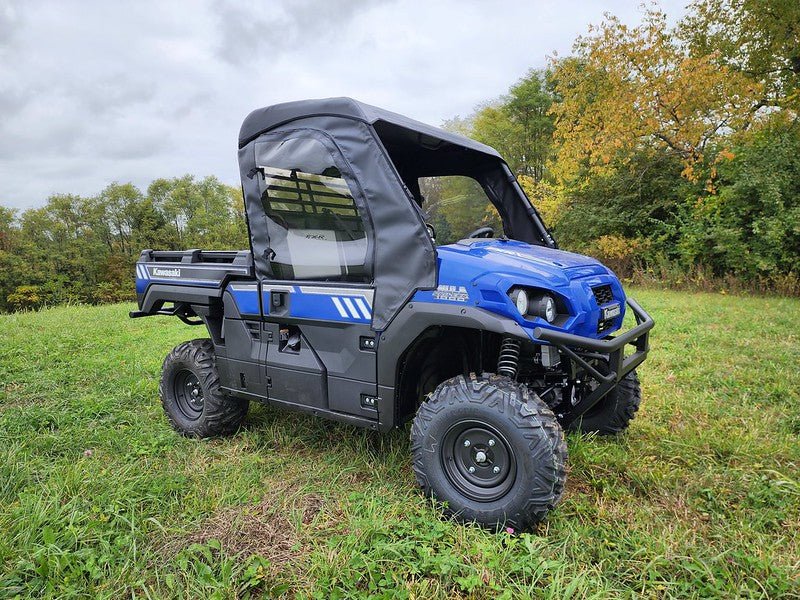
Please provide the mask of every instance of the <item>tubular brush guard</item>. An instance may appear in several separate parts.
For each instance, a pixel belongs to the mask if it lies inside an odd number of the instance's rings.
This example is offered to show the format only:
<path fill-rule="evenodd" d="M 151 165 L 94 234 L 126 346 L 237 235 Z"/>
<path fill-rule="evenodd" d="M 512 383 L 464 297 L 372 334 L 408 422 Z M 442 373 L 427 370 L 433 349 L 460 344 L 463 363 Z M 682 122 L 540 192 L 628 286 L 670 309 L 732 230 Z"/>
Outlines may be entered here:
<path fill-rule="evenodd" d="M 600 385 L 591 393 L 575 405 L 568 415 L 564 415 L 565 424 L 572 422 L 589 410 L 623 378 L 646 359 L 649 349 L 649 333 L 655 324 L 654 320 L 634 299 L 628 298 L 626 302 L 633 312 L 637 323 L 634 327 L 618 336 L 600 340 L 542 328 L 536 328 L 533 333 L 535 338 L 549 342 L 587 371 Z M 579 354 L 584 349 L 608 358 L 609 373 L 604 374 L 599 371 Z M 630 344 L 635 347 L 635 352 L 625 357 L 625 347 Z"/>

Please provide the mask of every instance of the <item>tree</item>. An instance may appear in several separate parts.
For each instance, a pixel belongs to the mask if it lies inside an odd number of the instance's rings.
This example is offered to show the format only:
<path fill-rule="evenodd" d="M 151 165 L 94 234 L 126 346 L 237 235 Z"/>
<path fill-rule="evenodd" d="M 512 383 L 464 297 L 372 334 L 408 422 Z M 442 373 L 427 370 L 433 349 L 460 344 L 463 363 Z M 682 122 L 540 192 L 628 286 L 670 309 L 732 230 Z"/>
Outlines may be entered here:
<path fill-rule="evenodd" d="M 105 211 L 104 224 L 108 227 L 117 244 L 118 250 L 125 256 L 132 257 L 135 253 L 131 240 L 137 225 L 137 215 L 144 200 L 142 192 L 131 183 L 121 184 L 115 182 L 106 187 L 99 195 L 95 204 Z"/>
<path fill-rule="evenodd" d="M 562 206 L 560 218 L 555 222 L 555 234 L 560 244 L 575 250 L 592 252 L 596 250 L 596 241 L 606 236 L 628 240 L 651 240 L 654 251 L 663 251 L 675 258 L 678 254 L 672 249 L 676 242 L 676 235 L 670 235 L 677 227 L 675 212 L 679 203 L 694 192 L 695 186 L 681 178 L 682 163 L 676 155 L 663 148 L 643 147 L 629 157 L 627 164 L 606 175 L 591 177 L 580 186 L 570 190 Z"/>
<path fill-rule="evenodd" d="M 14 243 L 14 237 L 16 234 L 15 220 L 16 222 L 16 210 L 0 206 L 0 251 L 10 251 Z"/>
<path fill-rule="evenodd" d="M 498 101 L 479 109 L 471 120 L 472 124 L 470 133 L 474 138 L 495 148 L 502 154 L 516 174 L 531 177 L 537 184 L 545 179 L 547 162 L 551 159 L 554 118 L 549 112 L 553 101 L 553 92 L 548 88 L 546 72 L 531 70 L 527 75 L 510 88 L 509 93 Z"/>
<path fill-rule="evenodd" d="M 759 84 L 764 93 L 758 100 L 758 105 L 792 109 L 796 112 L 800 111 L 800 3 L 796 0 L 697 0 L 692 5 L 689 13 L 680 25 L 679 36 L 689 44 L 692 55 L 713 55 L 728 69 L 742 74 Z"/>
<path fill-rule="evenodd" d="M 777 114 L 763 127 L 737 136 L 732 145 L 732 159 L 720 165 L 717 190 L 702 201 L 689 204 L 677 245 L 685 265 L 702 261 L 718 275 L 731 273 L 744 280 L 756 281 L 762 279 L 780 283 L 786 278 L 800 274 L 800 150 L 800 128 L 787 125 L 786 115 Z"/>
<path fill-rule="evenodd" d="M 7 298 L 9 294 L 13 293 L 23 273 L 23 262 L 16 252 L 20 242 L 16 210 L 0 206 L 0 311 L 7 310 Z"/>
<path fill-rule="evenodd" d="M 154 206 L 164 217 L 174 231 L 174 246 L 178 248 L 185 247 L 201 247 L 221 249 L 246 247 L 248 243 L 243 205 L 240 191 L 224 184 L 214 177 L 207 177 L 197 182 L 191 174 L 179 178 L 154 180 L 148 188 L 147 196 Z"/>
<path fill-rule="evenodd" d="M 720 64 L 717 55 L 693 55 L 667 24 L 666 14 L 657 9 L 648 9 L 641 24 L 635 27 L 628 27 L 609 14 L 600 26 L 590 28 L 589 35 L 579 38 L 574 47 L 575 56 L 553 63 L 555 88 L 562 101 L 553 105 L 552 111 L 556 118 L 555 138 L 559 144 L 557 171 L 562 180 L 576 182 L 584 176 L 607 173 L 630 159 L 636 149 L 646 145 L 664 148 L 676 154 L 685 164 L 684 176 L 697 178 L 702 166 L 713 163 L 714 157 L 705 156 L 708 146 L 730 131 L 746 129 L 756 116 L 754 110 L 763 94 L 763 86 L 742 73 Z"/>

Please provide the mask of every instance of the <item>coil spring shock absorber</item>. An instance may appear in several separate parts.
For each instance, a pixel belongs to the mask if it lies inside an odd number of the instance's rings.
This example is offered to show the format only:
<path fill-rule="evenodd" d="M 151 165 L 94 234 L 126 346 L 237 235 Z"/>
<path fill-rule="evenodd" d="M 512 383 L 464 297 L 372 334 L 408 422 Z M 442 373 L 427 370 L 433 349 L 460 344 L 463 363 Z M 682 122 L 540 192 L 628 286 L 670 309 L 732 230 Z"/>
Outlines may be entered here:
<path fill-rule="evenodd" d="M 497 365 L 497 374 L 505 376 L 514 379 L 517 375 L 521 344 L 519 340 L 511 337 L 507 337 L 502 340 Z"/>

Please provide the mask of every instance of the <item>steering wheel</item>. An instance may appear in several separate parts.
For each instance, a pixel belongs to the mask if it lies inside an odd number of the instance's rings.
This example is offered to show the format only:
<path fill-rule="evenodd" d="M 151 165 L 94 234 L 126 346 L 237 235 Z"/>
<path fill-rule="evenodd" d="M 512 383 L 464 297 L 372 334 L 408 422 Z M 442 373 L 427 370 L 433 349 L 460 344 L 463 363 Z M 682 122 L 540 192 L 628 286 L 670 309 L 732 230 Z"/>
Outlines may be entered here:
<path fill-rule="evenodd" d="M 468 236 L 468 238 L 492 238 L 494 235 L 494 229 L 490 226 L 485 226 L 477 229 L 472 232 Z"/>

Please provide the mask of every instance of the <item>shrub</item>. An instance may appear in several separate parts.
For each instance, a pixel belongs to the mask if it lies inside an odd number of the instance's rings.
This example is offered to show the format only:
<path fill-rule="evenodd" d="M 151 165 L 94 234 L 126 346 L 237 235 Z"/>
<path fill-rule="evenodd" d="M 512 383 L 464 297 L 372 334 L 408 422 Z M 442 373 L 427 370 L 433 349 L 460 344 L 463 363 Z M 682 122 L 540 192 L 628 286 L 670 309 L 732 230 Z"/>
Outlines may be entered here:
<path fill-rule="evenodd" d="M 636 238 L 628 238 L 617 235 L 603 235 L 593 242 L 590 247 L 590 253 L 610 268 L 621 278 L 631 278 L 635 267 L 641 260 L 642 253 L 648 246 L 647 241 Z"/>
<path fill-rule="evenodd" d="M 96 303 L 114 303 L 130 301 L 136 298 L 133 292 L 132 286 L 121 284 L 117 282 L 106 281 L 97 284 L 92 294 L 92 300 Z"/>
<path fill-rule="evenodd" d="M 12 310 L 27 310 L 39 308 L 44 304 L 45 299 L 39 286 L 35 285 L 24 285 L 17 286 L 13 292 L 7 296 L 7 303 Z"/>

